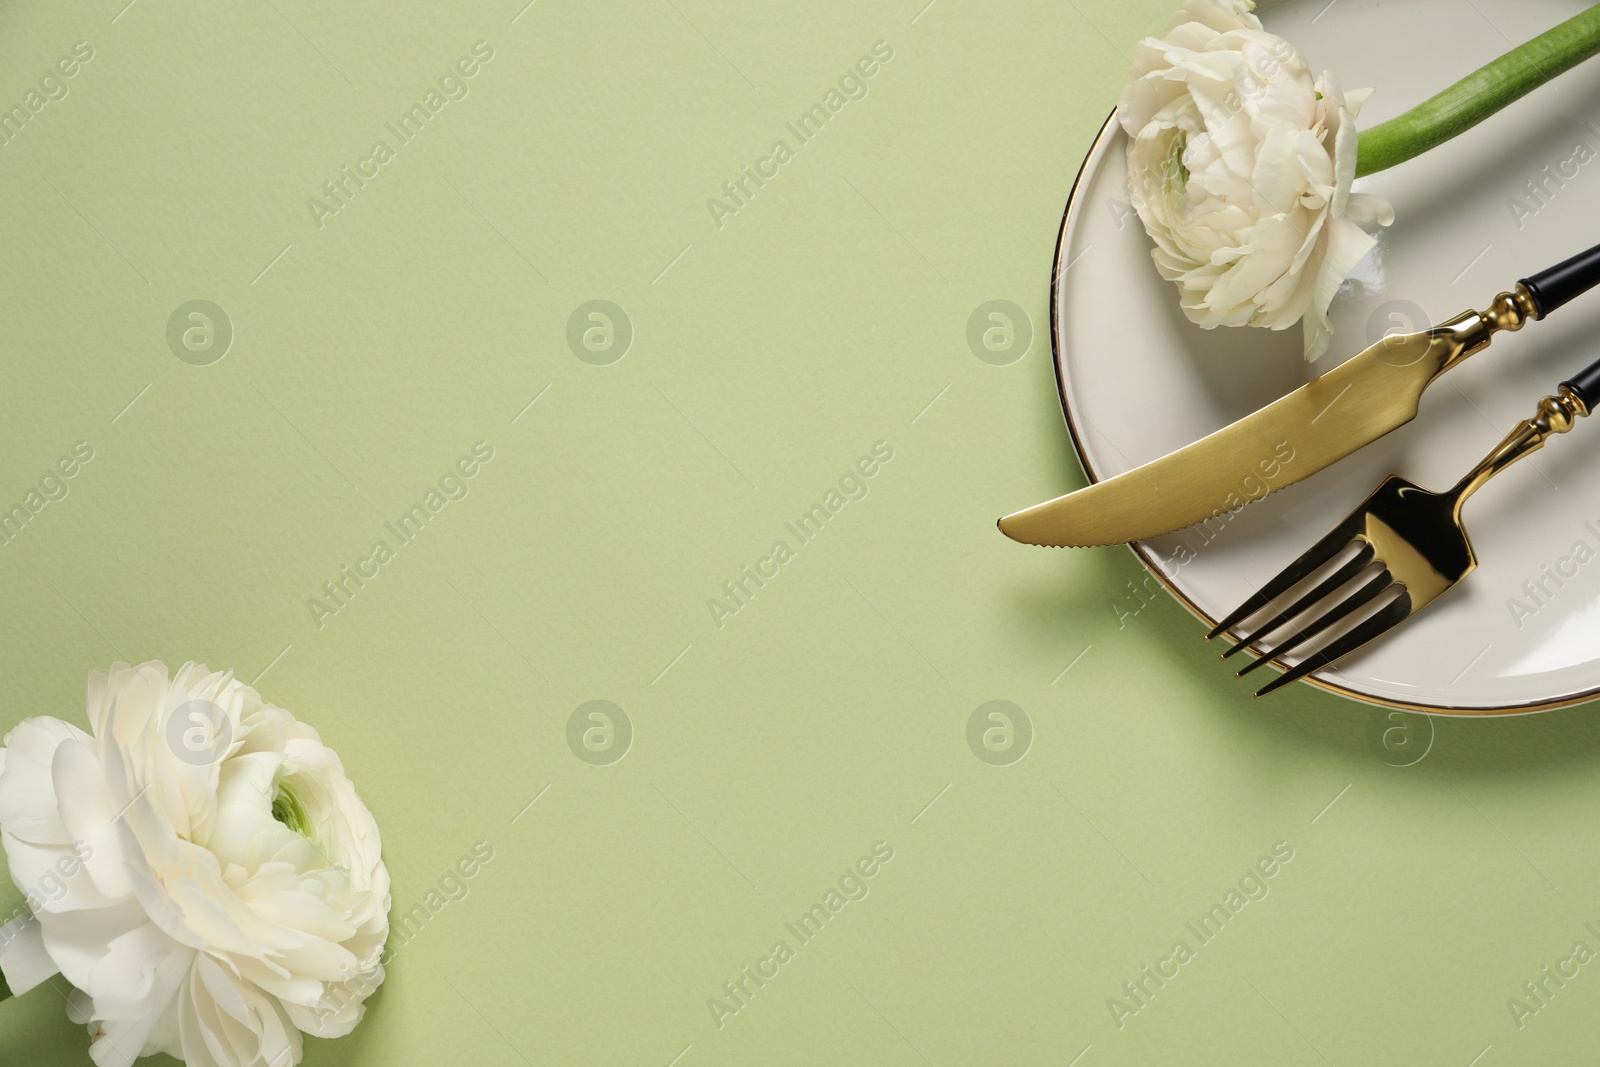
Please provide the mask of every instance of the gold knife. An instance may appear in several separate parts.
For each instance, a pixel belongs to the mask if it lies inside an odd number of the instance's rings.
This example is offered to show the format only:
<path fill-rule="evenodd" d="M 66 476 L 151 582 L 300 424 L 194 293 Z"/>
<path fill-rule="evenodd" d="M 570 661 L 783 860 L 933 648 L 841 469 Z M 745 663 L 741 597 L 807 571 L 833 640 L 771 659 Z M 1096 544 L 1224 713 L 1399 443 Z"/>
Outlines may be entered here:
<path fill-rule="evenodd" d="M 1519 281 L 1514 291 L 1497 294 L 1487 311 L 1469 311 L 1429 330 L 1390 336 L 1271 404 L 1194 443 L 1133 470 L 1001 518 L 997 524 L 1004 534 L 1022 543 L 1058 547 L 1086 547 L 1142 540 L 1228 515 L 1251 502 L 1321 470 L 1416 417 L 1422 392 L 1440 375 L 1487 346 L 1496 332 L 1518 330 L 1530 319 L 1539 319 L 1600 282 L 1600 244 L 1547 270 Z"/>

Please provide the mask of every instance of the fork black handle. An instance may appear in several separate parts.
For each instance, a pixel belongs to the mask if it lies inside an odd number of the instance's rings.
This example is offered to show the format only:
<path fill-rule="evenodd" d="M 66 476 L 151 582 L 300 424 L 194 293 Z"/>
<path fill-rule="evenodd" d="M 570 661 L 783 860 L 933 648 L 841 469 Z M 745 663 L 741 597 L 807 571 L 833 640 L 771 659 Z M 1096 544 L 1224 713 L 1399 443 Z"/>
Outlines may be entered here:
<path fill-rule="evenodd" d="M 1552 267 L 1520 280 L 1520 284 L 1525 287 L 1535 303 L 1538 318 L 1542 318 L 1600 283 L 1600 245 L 1597 245 Z"/>

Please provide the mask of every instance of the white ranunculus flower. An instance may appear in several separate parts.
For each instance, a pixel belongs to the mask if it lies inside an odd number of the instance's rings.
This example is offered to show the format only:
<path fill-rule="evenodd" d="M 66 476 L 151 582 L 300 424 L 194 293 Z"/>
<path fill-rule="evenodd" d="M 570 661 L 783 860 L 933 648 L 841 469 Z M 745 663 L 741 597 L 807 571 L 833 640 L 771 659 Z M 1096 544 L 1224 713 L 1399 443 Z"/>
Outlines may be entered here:
<path fill-rule="evenodd" d="M 335 755 L 313 730 L 232 677 L 190 662 L 170 678 L 164 664 L 153 662 L 89 676 L 87 733 L 55 717 L 28 718 L 7 735 L 0 756 L 0 833 L 11 874 L 33 911 L 0 931 L 0 969 L 16 994 L 59 972 L 75 987 L 73 1012 L 92 1029 L 91 1058 L 102 1067 L 126 1067 L 140 1056 L 165 1051 L 195 1067 L 293 1067 L 302 1057 L 302 1033 L 331 1038 L 350 1032 L 363 1012 L 362 998 L 382 980 L 381 954 L 387 937 L 390 879 L 381 858 L 378 828 Z"/>
<path fill-rule="evenodd" d="M 1327 309 L 1339 285 L 1376 242 L 1359 224 L 1390 224 L 1394 212 L 1383 198 L 1352 192 L 1357 154 L 1356 114 L 1370 90 L 1343 92 L 1330 73 L 1314 78 L 1304 58 L 1285 39 L 1264 31 L 1249 0 L 1188 0 L 1161 38 L 1147 38 L 1136 45 L 1133 74 L 1119 102 L 1119 119 L 1128 136 L 1129 199 L 1155 244 L 1151 254 L 1162 276 L 1178 284 L 1183 312 L 1204 328 L 1248 325 L 1282 330 L 1304 318 L 1304 351 L 1308 361 L 1321 355 L 1332 337 Z"/>

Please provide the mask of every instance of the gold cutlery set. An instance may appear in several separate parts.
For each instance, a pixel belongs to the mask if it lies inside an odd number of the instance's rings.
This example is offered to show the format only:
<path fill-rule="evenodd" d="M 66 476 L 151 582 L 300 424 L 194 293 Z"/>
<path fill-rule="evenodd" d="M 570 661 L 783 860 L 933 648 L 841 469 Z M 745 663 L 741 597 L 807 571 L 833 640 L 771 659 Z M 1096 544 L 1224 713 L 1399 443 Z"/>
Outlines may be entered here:
<path fill-rule="evenodd" d="M 1143 466 L 999 519 L 999 530 L 1019 542 L 1054 547 L 1087 547 L 1139 541 L 1224 516 L 1331 465 L 1416 417 L 1422 392 L 1438 377 L 1489 345 L 1496 332 L 1519 330 L 1600 283 L 1599 245 L 1556 266 L 1521 280 L 1512 292 L 1499 294 L 1485 311 L 1469 311 L 1424 331 L 1389 336 L 1288 395 L 1203 439 Z M 1257 692 L 1258 697 L 1318 670 L 1378 638 L 1438 599 L 1477 566 L 1461 517 L 1463 501 L 1488 480 L 1600 405 L 1600 359 L 1570 378 L 1453 487 L 1434 493 L 1396 476 L 1388 478 L 1342 522 L 1215 626 L 1206 639 L 1233 631 L 1236 641 L 1223 657 L 1251 648 L 1258 656 L 1237 673 L 1241 676 L 1271 661 L 1285 672 Z M 1264 486 L 1263 491 L 1240 497 L 1240 484 Z M 1260 617 L 1245 633 L 1234 630 Z"/>

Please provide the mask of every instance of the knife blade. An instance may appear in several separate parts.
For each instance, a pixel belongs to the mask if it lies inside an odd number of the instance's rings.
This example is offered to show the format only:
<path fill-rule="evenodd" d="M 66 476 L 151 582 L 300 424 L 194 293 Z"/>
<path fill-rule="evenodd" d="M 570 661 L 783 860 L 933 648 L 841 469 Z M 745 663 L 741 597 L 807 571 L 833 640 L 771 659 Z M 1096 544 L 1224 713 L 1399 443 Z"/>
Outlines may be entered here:
<path fill-rule="evenodd" d="M 1437 377 L 1488 345 L 1495 332 L 1520 329 L 1527 320 L 1539 318 L 1556 304 L 1540 305 L 1536 277 L 1521 281 L 1513 292 L 1499 294 L 1485 312 L 1469 311 L 1428 330 L 1388 336 L 1333 369 L 1265 407 L 1196 442 L 1142 466 L 997 520 L 1000 531 L 1019 542 L 1050 547 L 1090 547 L 1141 540 L 1226 516 L 1249 503 L 1310 476 L 1415 418 L 1422 393 Z M 1550 275 L 1587 256 L 1590 267 L 1600 273 L 1599 247 L 1544 273 Z"/>

